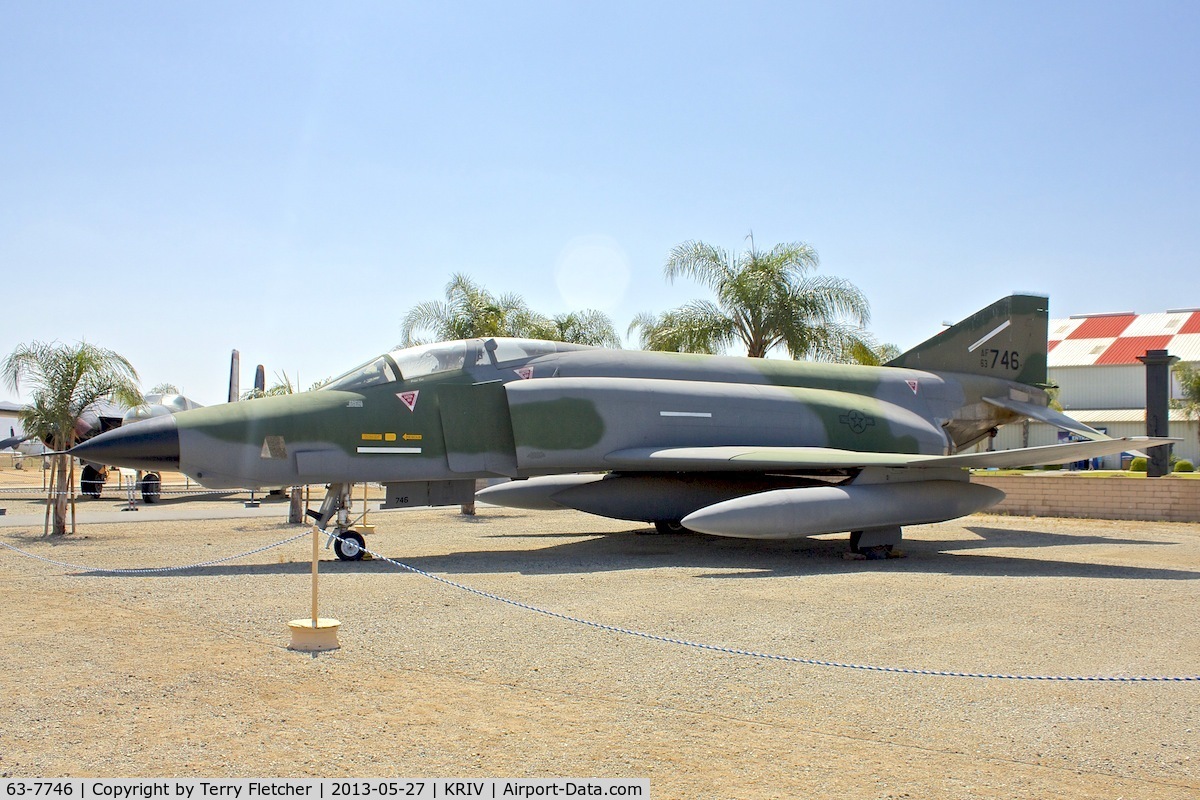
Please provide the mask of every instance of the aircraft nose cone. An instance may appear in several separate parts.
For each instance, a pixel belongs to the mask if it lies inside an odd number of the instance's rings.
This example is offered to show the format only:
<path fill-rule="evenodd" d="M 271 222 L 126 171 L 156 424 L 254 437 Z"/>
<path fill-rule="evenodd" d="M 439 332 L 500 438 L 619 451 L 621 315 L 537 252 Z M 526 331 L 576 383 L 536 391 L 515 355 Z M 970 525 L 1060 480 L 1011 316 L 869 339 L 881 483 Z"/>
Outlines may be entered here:
<path fill-rule="evenodd" d="M 132 423 L 101 434 L 77 445 L 69 451 L 70 455 L 86 460 L 116 466 L 144 470 L 178 469 L 180 465 L 179 434 L 174 416 L 168 415 Z"/>

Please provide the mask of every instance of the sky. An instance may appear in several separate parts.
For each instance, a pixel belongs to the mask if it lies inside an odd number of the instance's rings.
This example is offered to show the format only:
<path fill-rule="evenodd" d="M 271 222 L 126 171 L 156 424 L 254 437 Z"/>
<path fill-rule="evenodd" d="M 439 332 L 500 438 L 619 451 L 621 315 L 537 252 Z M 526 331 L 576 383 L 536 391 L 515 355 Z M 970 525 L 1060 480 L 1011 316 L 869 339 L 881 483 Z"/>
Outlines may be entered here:
<path fill-rule="evenodd" d="M 661 312 L 709 293 L 691 281 L 666 282 L 661 269 L 672 246 L 694 239 L 734 250 L 803 240 L 818 250 L 822 270 L 862 288 L 872 305 L 871 333 L 904 349 L 1015 290 L 1049 295 L 1052 315 L 1200 307 L 1200 6 L 1191 2 L 523 2 L 0 2 L 0 289 L 4 297 L 0 357 L 30 341 L 90 342 L 126 356 L 146 388 L 169 382 L 202 404 L 225 400 L 231 349 L 240 350 L 244 389 L 261 362 L 271 384 L 284 372 L 303 388 L 397 346 L 404 314 L 418 302 L 440 299 L 453 273 L 464 273 L 496 294 L 515 292 L 546 315 L 597 307 L 623 332 L 637 312 Z M 0 399 L 22 399 L 5 385 Z"/>

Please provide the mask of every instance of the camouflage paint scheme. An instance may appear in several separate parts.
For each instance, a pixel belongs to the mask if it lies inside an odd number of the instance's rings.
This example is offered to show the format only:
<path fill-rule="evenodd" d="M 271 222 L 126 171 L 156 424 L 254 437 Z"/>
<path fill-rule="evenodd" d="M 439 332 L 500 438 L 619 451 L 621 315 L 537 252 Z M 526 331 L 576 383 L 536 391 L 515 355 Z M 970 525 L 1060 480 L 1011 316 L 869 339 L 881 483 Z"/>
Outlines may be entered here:
<path fill-rule="evenodd" d="M 417 504 L 430 496 L 407 487 L 464 486 L 478 478 L 534 478 L 483 492 L 488 501 L 533 508 L 570 507 L 619 518 L 674 524 L 721 503 L 737 524 L 715 523 L 707 531 L 725 535 L 787 536 L 842 530 L 887 530 L 886 543 L 899 541 L 899 525 L 959 516 L 1000 500 L 1000 494 L 969 485 L 965 467 L 1063 462 L 1131 448 L 1128 441 L 1112 440 L 1046 407 L 1047 298 L 1018 295 L 1000 300 L 881 367 L 589 348 L 570 344 L 510 339 L 468 340 L 397 350 L 346 374 L 319 391 L 185 411 L 139 434 L 134 424 L 88 442 L 87 459 L 148 469 L 146 442 L 162 440 L 163 451 L 151 457 L 155 468 L 169 462 L 207 487 L 221 488 L 379 482 L 390 485 L 389 506 Z M 957 456 L 1004 424 L 1029 417 L 1053 423 L 1092 441 L 1075 445 Z M 835 510 L 818 532 L 799 522 L 819 508 Z M 922 484 L 898 490 L 888 484 Z"/>

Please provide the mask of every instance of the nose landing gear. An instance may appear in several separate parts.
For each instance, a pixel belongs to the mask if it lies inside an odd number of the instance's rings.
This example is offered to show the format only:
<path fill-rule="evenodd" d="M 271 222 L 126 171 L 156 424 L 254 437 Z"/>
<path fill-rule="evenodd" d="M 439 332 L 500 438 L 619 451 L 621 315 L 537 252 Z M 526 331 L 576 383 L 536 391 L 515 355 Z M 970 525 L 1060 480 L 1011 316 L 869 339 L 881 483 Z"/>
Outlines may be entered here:
<path fill-rule="evenodd" d="M 351 499 L 350 494 L 351 484 L 336 483 L 328 485 L 326 494 L 318 511 L 308 511 L 309 515 L 322 530 L 330 531 L 327 547 L 332 543 L 333 550 L 338 559 L 344 561 L 355 561 L 363 559 L 366 553 L 364 533 L 373 530 L 372 526 L 355 526 L 350 520 Z M 331 521 L 334 527 L 330 530 Z"/>

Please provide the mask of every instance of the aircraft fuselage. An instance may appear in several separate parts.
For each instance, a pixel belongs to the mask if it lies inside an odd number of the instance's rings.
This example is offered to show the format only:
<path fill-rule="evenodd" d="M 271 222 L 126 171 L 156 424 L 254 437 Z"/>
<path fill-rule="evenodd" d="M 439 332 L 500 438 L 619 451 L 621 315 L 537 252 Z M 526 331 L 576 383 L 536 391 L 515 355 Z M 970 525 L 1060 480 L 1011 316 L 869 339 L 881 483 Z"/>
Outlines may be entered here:
<path fill-rule="evenodd" d="M 1002 422 L 1007 412 L 980 403 L 983 396 L 1017 390 L 1018 384 L 975 376 L 946 376 L 913 370 L 639 352 L 568 350 L 492 364 L 482 356 L 483 341 L 457 343 L 477 357 L 470 367 L 347 389 L 334 388 L 177 413 L 179 469 L 206 486 L 224 488 L 363 481 L 389 482 L 530 476 L 606 469 L 607 454 L 639 447 L 750 445 L 835 448 L 843 450 L 927 454 L 951 454 Z"/>

